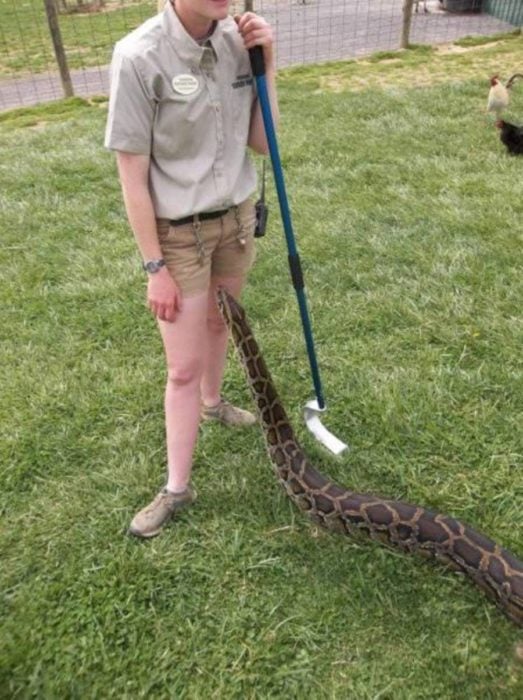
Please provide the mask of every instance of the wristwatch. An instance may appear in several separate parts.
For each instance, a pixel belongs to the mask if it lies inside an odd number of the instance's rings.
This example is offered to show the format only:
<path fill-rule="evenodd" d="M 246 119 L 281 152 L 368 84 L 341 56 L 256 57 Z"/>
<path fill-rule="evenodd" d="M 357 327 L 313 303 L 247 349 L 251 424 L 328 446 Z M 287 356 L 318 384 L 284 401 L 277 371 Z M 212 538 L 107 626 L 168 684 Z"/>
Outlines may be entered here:
<path fill-rule="evenodd" d="M 143 263 L 143 270 L 150 274 L 156 273 L 166 264 L 164 258 L 159 258 L 161 259 L 156 259 L 148 261 Z"/>

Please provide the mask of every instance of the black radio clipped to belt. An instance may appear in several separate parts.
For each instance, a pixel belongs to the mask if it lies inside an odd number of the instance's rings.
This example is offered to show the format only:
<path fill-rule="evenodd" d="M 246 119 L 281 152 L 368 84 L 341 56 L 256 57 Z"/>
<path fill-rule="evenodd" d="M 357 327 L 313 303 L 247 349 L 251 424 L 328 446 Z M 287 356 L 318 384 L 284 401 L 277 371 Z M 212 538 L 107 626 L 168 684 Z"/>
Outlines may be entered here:
<path fill-rule="evenodd" d="M 255 204 L 256 221 L 254 235 L 255 238 L 263 237 L 265 235 L 268 216 L 268 208 L 265 202 L 265 158 L 262 163 L 262 184 L 260 197 Z"/>

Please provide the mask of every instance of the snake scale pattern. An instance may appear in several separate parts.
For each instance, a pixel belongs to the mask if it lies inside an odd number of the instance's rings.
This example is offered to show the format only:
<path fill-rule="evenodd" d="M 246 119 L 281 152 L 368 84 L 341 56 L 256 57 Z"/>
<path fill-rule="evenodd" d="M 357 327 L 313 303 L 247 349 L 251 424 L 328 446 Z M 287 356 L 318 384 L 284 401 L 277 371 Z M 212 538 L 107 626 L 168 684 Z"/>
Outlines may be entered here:
<path fill-rule="evenodd" d="M 454 518 L 418 506 L 373 495 L 353 492 L 333 482 L 314 468 L 298 443 L 242 308 L 224 289 L 219 289 L 217 299 L 222 314 L 230 329 L 250 386 L 262 427 L 269 456 L 279 479 L 291 500 L 315 522 L 332 531 L 353 536 L 364 535 L 400 550 L 438 560 L 465 574 L 488 595 L 492 598 L 507 616 L 519 626 L 523 626 L 523 563 L 512 554 L 490 539 Z"/>

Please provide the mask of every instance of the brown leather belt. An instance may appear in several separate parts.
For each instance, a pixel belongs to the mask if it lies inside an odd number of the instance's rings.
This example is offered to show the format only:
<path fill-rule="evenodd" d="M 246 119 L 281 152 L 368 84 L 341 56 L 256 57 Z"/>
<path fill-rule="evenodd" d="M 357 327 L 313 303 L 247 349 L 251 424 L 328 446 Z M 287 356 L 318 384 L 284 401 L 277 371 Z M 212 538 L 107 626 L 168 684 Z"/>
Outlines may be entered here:
<path fill-rule="evenodd" d="M 231 209 L 225 209 L 209 212 L 205 212 L 198 214 L 191 215 L 178 219 L 169 221 L 170 225 L 174 227 L 192 223 L 197 223 L 198 221 L 202 221 L 215 219 L 226 215 Z"/>

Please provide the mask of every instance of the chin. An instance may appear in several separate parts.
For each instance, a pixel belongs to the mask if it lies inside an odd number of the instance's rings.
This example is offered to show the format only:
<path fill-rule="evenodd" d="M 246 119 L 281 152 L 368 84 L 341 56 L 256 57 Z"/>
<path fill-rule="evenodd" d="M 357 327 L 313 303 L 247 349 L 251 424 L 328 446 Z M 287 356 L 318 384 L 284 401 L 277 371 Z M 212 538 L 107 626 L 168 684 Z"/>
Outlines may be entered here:
<path fill-rule="evenodd" d="M 215 19 L 227 17 L 229 10 L 230 0 L 208 0 L 208 5 L 212 10 L 214 15 L 216 15 Z"/>

